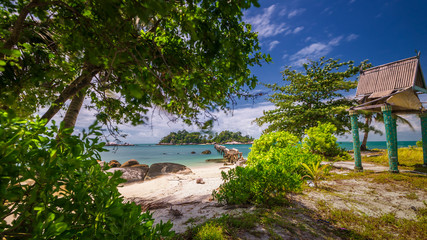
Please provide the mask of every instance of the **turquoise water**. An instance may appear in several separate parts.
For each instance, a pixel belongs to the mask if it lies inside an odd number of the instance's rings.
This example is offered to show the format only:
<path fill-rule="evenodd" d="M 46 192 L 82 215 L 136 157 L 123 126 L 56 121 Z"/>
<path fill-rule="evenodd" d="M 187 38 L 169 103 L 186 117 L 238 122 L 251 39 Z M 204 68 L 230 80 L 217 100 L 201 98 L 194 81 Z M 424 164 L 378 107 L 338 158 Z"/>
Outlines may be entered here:
<path fill-rule="evenodd" d="M 146 164 L 150 165 L 154 163 L 165 162 L 179 163 L 188 166 L 198 166 L 206 164 L 205 160 L 210 159 L 222 158 L 222 156 L 215 150 L 213 145 L 185 145 L 173 146 L 149 144 L 137 144 L 133 146 L 106 147 L 110 152 L 101 152 L 101 160 L 106 161 L 117 160 L 122 163 L 131 159 L 135 159 L 142 164 Z M 226 145 L 228 149 L 236 148 L 243 153 L 243 157 L 247 158 L 251 146 L 249 143 L 244 145 Z M 368 148 L 372 149 L 376 148 L 381 149 L 386 149 L 386 142 L 368 142 Z M 406 147 L 415 145 L 417 141 L 402 141 L 398 143 L 398 147 Z M 339 142 L 339 145 L 344 149 L 349 150 L 353 148 L 352 142 Z M 200 153 L 205 150 L 210 150 L 213 154 L 204 155 Z M 195 154 L 191 154 L 194 150 Z"/>

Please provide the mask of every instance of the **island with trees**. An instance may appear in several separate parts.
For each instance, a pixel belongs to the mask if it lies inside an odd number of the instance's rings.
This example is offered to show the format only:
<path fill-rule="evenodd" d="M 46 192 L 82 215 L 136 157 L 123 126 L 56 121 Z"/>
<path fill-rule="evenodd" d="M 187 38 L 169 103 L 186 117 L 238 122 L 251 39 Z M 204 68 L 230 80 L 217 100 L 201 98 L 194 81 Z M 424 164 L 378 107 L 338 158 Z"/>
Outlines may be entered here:
<path fill-rule="evenodd" d="M 177 132 L 172 132 L 160 140 L 159 145 L 180 145 L 203 144 L 211 144 L 215 143 L 224 144 L 249 144 L 253 142 L 254 138 L 248 135 L 243 136 L 241 132 L 223 131 L 219 133 L 209 134 L 205 134 L 201 132 L 189 132 L 185 130 L 181 130 Z"/>

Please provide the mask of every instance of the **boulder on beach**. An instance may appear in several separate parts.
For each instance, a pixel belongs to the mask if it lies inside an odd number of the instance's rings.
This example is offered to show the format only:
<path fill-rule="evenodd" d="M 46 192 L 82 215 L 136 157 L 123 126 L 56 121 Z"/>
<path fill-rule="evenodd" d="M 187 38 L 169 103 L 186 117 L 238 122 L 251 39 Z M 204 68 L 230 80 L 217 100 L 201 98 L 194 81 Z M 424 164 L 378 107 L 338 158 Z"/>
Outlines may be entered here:
<path fill-rule="evenodd" d="M 186 174 L 190 174 L 192 173 L 191 169 L 183 165 L 174 163 L 156 163 L 151 165 L 145 178 L 145 180 L 154 179 L 152 178 L 158 177 L 162 175 L 166 175 L 171 173 Z"/>
<path fill-rule="evenodd" d="M 211 151 L 210 150 L 206 150 L 201 153 L 203 154 L 211 154 Z"/>
<path fill-rule="evenodd" d="M 143 181 L 148 171 L 148 165 L 147 168 L 139 167 L 135 167 L 131 166 L 133 167 L 128 167 L 124 168 L 120 167 L 112 168 L 105 171 L 114 173 L 116 171 L 120 171 L 123 173 L 122 174 L 121 178 L 125 179 L 128 183 L 130 182 Z"/>
<path fill-rule="evenodd" d="M 123 167 L 130 167 L 134 165 L 138 165 L 139 163 L 138 161 L 134 159 L 131 159 L 127 161 L 120 166 Z"/>
<path fill-rule="evenodd" d="M 119 167 L 122 165 L 116 160 L 111 160 L 108 164 L 109 167 L 114 168 Z"/>

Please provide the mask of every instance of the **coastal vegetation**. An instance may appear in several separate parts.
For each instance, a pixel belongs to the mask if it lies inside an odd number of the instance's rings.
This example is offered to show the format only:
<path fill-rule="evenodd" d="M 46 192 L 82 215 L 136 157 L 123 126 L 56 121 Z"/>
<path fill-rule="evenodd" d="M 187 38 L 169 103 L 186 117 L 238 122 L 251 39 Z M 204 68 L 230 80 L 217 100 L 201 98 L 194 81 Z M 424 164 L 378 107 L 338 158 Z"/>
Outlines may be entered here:
<path fill-rule="evenodd" d="M 251 142 L 255 139 L 249 136 L 250 135 L 242 136 L 242 132 L 232 132 L 227 130 L 219 133 L 211 134 L 205 134 L 201 132 L 189 132 L 185 130 L 183 130 L 176 132 L 172 132 L 160 140 L 159 144 L 201 144 L 214 143 L 223 144 L 228 142 L 232 142 L 247 143 Z"/>
<path fill-rule="evenodd" d="M 256 33 L 251 31 L 251 26 L 242 21 L 243 12 L 253 5 L 259 6 L 257 0 L 220 2 L 211 0 L 163 1 L 123 1 L 105 0 L 83 1 L 1 1 L 0 36 L 0 158 L 3 164 L 0 168 L 0 239 L 158 239 L 171 236 L 171 223 L 153 224 L 152 216 L 133 203 L 125 203 L 116 187 L 122 182 L 119 172 L 104 173 L 96 161 L 105 144 L 99 142 L 101 124 L 112 134 L 120 134 L 116 124 L 124 123 L 137 124 L 148 123 L 147 112 L 151 109 L 160 109 L 189 124 L 205 125 L 199 116 L 203 113 L 219 109 L 226 111 L 236 98 L 253 96 L 247 92 L 255 88 L 257 80 L 248 67 L 272 61 L 269 56 L 261 53 Z M 98 122 L 78 136 L 71 135 L 86 98 L 85 107 L 93 112 Z M 66 113 L 58 127 L 52 119 L 62 109 Z M 45 110 L 41 118 L 34 117 L 38 112 Z"/>
<path fill-rule="evenodd" d="M 267 99 L 277 107 L 275 109 L 264 112 L 264 115 L 254 120 L 259 126 L 268 125 L 264 132 L 281 131 L 287 131 L 299 137 L 303 136 L 306 129 L 317 125 L 317 121 L 324 123 L 332 123 L 336 128 L 335 134 L 341 135 L 347 132 L 351 129 L 349 116 L 346 110 L 355 105 L 355 100 L 346 97 L 344 94 L 357 87 L 357 80 L 353 78 L 359 71 L 367 68 L 371 65 L 365 61 L 356 66 L 353 61 L 343 62 L 339 62 L 339 60 L 320 58 L 320 60 L 303 64 L 304 72 L 300 72 L 288 67 L 282 72 L 284 84 L 266 84 L 265 86 L 274 91 Z"/>

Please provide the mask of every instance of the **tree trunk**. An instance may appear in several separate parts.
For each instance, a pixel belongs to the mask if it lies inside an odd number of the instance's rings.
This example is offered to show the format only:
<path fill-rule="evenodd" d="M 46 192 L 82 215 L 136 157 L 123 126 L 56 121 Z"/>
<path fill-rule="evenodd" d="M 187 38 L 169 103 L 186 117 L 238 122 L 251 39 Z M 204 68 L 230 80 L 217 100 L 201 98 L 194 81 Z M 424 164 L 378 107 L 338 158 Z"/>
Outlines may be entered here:
<path fill-rule="evenodd" d="M 65 116 L 63 120 L 64 124 L 64 129 L 70 128 L 74 128 L 78 115 L 83 104 L 83 102 L 85 98 L 87 89 L 83 89 L 78 93 L 74 96 L 69 106 Z"/>
<path fill-rule="evenodd" d="M 365 120 L 366 130 L 364 132 L 363 140 L 361 145 L 360 148 L 361 151 L 366 151 L 367 149 L 367 143 L 369 131 L 369 127 L 372 121 L 372 116 L 365 116 Z"/>
<path fill-rule="evenodd" d="M 56 100 L 52 103 L 50 107 L 42 117 L 42 119 L 47 119 L 48 123 L 54 115 L 59 111 L 65 102 L 69 99 L 73 97 L 80 91 L 85 88 L 89 86 L 92 79 L 100 70 L 94 66 L 90 65 L 85 67 L 81 75 L 63 90 Z"/>

